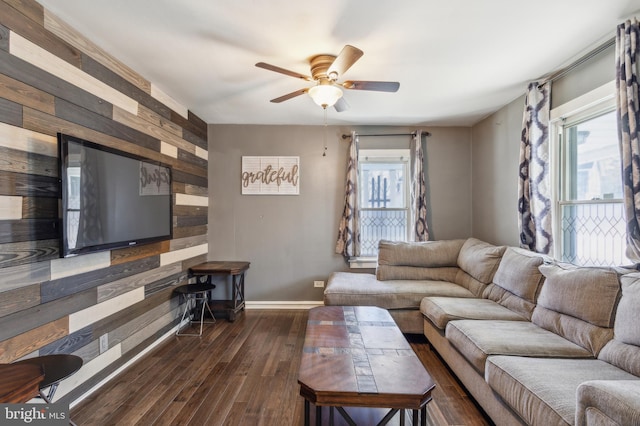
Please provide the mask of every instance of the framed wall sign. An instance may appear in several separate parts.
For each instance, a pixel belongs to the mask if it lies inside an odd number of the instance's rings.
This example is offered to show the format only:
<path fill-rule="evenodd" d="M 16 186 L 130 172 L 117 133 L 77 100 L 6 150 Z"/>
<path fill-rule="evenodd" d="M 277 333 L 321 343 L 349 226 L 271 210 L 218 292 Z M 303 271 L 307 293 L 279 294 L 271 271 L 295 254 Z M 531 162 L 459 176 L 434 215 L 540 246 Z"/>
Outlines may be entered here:
<path fill-rule="evenodd" d="M 242 156 L 242 174 L 241 178 L 243 195 L 299 195 L 299 157 L 289 156 L 282 157 L 268 156 Z"/>

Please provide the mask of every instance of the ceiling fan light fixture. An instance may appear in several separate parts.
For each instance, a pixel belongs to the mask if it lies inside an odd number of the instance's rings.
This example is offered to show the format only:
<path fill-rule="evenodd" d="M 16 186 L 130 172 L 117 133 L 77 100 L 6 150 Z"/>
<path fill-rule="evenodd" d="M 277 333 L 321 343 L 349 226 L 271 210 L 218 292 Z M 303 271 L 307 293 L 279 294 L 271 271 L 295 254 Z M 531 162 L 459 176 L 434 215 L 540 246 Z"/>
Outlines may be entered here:
<path fill-rule="evenodd" d="M 341 89 L 333 85 L 321 84 L 313 87 L 308 90 L 310 96 L 316 104 L 324 108 L 331 107 L 342 97 L 343 93 Z"/>

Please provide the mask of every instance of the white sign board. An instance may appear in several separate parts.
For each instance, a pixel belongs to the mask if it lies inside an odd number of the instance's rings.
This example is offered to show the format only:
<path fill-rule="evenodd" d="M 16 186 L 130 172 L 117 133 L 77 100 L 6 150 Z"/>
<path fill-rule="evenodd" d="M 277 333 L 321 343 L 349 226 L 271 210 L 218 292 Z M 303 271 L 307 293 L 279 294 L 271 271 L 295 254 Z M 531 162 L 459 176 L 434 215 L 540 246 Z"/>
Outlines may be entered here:
<path fill-rule="evenodd" d="M 241 179 L 243 195 L 299 195 L 299 157 L 242 156 L 242 172 Z"/>

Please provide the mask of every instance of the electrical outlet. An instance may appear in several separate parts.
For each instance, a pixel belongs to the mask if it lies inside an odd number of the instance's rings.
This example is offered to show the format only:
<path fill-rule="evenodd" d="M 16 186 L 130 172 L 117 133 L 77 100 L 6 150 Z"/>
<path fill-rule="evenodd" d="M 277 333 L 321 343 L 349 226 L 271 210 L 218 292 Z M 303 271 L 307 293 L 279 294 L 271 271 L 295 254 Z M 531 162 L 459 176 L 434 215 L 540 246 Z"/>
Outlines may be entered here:
<path fill-rule="evenodd" d="M 100 354 L 101 354 L 108 350 L 108 334 L 106 333 L 102 335 L 101 334 L 99 343 L 100 347 Z"/>
<path fill-rule="evenodd" d="M 324 281 L 314 281 L 314 287 L 323 288 L 324 286 Z"/>

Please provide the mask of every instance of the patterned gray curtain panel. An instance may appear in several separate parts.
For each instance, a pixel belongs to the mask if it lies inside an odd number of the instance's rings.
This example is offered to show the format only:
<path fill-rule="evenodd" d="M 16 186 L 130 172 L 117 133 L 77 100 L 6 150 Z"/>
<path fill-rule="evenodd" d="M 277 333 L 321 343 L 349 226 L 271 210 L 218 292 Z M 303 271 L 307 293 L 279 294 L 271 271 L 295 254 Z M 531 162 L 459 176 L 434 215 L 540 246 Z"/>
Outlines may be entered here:
<path fill-rule="evenodd" d="M 411 237 L 411 241 L 426 241 L 430 238 L 426 219 L 427 215 L 426 192 L 424 172 L 423 168 L 424 162 L 424 157 L 421 140 L 422 140 L 422 131 L 417 131 L 411 142 L 411 198 L 410 215 L 414 228 Z"/>
<path fill-rule="evenodd" d="M 345 202 L 342 217 L 340 221 L 337 241 L 336 246 L 336 253 L 341 254 L 347 259 L 360 255 L 360 240 L 359 221 L 358 198 L 358 138 L 357 133 L 352 132 L 347 169 L 347 173 L 345 191 Z"/>
<path fill-rule="evenodd" d="M 638 121 L 640 117 L 640 98 L 638 92 L 638 60 L 640 29 L 637 18 L 618 25 L 616 37 L 616 75 L 618 134 L 622 157 L 623 193 L 627 226 L 627 247 L 626 254 L 628 258 L 635 262 L 640 262 L 640 129 Z"/>
<path fill-rule="evenodd" d="M 551 86 L 550 82 L 534 82 L 529 85 L 526 96 L 520 147 L 519 184 L 519 198 L 518 203 L 520 242 L 521 247 L 543 254 L 552 254 L 552 223 L 551 219 L 549 145 L 549 118 Z"/>

